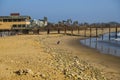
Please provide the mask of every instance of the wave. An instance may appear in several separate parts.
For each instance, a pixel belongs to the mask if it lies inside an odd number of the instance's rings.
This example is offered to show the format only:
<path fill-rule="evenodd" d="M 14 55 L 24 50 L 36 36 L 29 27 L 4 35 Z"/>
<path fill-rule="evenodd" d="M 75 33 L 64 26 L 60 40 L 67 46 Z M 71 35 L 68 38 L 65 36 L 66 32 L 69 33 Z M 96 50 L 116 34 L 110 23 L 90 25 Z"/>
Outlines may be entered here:
<path fill-rule="evenodd" d="M 116 38 L 118 39 L 113 39 L 116 41 L 120 41 L 120 38 Z"/>

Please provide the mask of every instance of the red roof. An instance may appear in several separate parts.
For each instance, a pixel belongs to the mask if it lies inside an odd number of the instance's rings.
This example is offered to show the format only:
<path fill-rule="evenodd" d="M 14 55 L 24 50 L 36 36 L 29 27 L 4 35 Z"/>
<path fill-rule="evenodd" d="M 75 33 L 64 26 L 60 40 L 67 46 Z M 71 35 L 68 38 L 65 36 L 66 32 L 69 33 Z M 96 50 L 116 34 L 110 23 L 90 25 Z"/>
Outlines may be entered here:
<path fill-rule="evenodd" d="M 14 16 L 20 16 L 20 14 L 18 13 L 12 13 L 9 15 Z"/>

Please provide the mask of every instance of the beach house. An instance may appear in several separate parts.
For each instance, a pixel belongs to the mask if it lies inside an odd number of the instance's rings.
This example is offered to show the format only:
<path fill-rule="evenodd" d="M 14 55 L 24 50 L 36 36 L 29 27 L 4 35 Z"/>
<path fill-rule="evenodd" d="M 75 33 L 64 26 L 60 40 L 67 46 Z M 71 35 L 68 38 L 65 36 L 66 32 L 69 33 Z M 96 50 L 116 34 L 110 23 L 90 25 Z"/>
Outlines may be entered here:
<path fill-rule="evenodd" d="M 29 16 L 22 16 L 18 13 L 11 13 L 10 16 L 0 16 L 0 30 L 6 30 L 19 29 L 23 29 L 27 28 L 30 24 L 30 21 L 31 17 Z"/>

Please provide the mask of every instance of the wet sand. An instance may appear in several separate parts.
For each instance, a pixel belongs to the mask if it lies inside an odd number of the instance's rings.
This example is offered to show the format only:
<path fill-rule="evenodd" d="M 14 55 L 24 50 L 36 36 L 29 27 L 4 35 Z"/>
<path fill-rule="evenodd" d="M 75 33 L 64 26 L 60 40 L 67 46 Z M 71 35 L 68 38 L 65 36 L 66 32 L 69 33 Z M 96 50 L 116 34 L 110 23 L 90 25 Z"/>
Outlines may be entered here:
<path fill-rule="evenodd" d="M 68 42 L 68 43 L 74 51 L 77 56 L 79 56 L 79 57 L 84 59 L 85 60 L 89 63 L 98 68 L 102 70 L 107 77 L 110 78 L 110 77 L 113 78 L 114 77 L 115 78 L 116 76 L 116 80 L 119 79 L 120 79 L 120 57 L 117 57 L 112 55 L 100 53 L 98 50 L 94 49 L 84 46 L 81 44 L 79 42 L 80 39 L 75 39 L 77 40 L 72 40 Z M 73 46 L 75 47 L 72 47 Z"/>

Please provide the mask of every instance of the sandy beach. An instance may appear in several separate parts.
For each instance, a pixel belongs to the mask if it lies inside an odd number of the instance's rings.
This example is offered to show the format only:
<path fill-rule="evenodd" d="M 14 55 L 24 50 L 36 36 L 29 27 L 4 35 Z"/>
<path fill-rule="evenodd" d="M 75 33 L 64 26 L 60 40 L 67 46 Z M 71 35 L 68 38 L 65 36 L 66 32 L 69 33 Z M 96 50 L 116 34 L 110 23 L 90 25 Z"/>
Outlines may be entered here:
<path fill-rule="evenodd" d="M 99 50 L 94 49 L 84 46 L 81 44 L 80 43 L 80 39 L 84 39 L 83 38 L 78 36 L 79 37 L 73 36 L 66 36 L 59 38 L 57 39 L 57 38 L 53 40 L 54 39 L 49 39 L 50 43 L 50 46 L 53 47 L 53 43 L 51 42 L 56 42 L 58 40 L 61 40 L 61 45 L 60 43 L 59 48 L 66 49 L 72 51 L 73 54 L 77 56 L 81 59 L 89 63 L 93 66 L 101 70 L 102 72 L 103 70 L 104 75 L 109 79 L 114 80 L 118 80 L 120 79 L 119 75 L 120 77 L 120 57 L 113 56 L 108 54 L 103 54 L 98 51 Z"/>
<path fill-rule="evenodd" d="M 77 36 L 73 36 L 53 34 L 47 35 L 43 34 L 45 35 L 20 35 L 5 37 L 0 38 L 0 80 L 108 80 L 119 80 L 120 78 L 120 57 L 113 56 L 104 54 L 102 54 L 98 51 L 94 49 L 89 48 L 82 45 L 79 42 L 80 39 L 83 39 L 83 37 Z M 58 45 L 57 42 L 60 41 Z"/>

